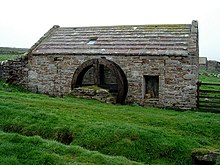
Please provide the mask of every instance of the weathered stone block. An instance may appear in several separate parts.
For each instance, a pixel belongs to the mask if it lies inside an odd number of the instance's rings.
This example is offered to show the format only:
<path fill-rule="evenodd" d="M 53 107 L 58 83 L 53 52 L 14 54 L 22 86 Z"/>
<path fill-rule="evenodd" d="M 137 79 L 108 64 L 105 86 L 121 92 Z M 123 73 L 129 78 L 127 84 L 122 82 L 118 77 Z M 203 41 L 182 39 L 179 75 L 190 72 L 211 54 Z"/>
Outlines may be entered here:
<path fill-rule="evenodd" d="M 186 80 L 196 79 L 196 75 L 194 74 L 185 74 L 187 75 L 183 75 L 183 78 Z"/>

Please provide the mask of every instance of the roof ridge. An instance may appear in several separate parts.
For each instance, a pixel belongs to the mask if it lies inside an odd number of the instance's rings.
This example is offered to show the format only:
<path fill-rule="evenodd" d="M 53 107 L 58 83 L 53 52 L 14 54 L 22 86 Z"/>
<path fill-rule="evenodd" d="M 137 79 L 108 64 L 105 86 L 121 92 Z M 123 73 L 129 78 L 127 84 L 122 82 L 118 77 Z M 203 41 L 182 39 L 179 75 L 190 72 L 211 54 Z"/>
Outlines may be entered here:
<path fill-rule="evenodd" d="M 99 25 L 92 26 L 94 25 L 90 26 L 77 26 L 71 27 L 67 26 L 66 27 L 64 26 L 59 28 L 72 28 L 70 29 L 75 28 L 105 28 L 120 27 L 142 27 L 151 26 L 149 27 L 158 26 L 188 26 L 192 24 L 137 24 L 139 25 L 135 24 L 137 25 L 103 25 L 97 26 Z"/>
<path fill-rule="evenodd" d="M 28 56 L 31 52 L 32 53 L 33 50 L 37 48 L 40 44 L 41 43 L 47 38 L 51 36 L 54 31 L 59 28 L 61 27 L 59 25 L 55 25 L 45 33 L 35 44 L 31 47 L 27 53 Z"/>

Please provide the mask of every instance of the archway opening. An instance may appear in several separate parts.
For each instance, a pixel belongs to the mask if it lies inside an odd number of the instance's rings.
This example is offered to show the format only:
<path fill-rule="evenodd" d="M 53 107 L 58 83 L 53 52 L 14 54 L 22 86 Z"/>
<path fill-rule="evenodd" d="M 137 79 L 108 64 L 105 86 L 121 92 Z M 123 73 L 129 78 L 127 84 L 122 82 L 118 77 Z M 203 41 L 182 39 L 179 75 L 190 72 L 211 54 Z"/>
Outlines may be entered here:
<path fill-rule="evenodd" d="M 128 89 L 128 85 L 126 76 L 122 69 L 115 63 L 111 61 L 104 58 L 100 58 L 102 59 L 95 59 L 89 60 L 80 65 L 76 70 L 73 76 L 72 85 L 72 89 L 79 87 L 91 85 L 95 85 L 102 88 L 109 90 L 109 92 L 113 94 L 113 95 L 116 99 L 116 103 L 119 103 L 124 104 Z"/>

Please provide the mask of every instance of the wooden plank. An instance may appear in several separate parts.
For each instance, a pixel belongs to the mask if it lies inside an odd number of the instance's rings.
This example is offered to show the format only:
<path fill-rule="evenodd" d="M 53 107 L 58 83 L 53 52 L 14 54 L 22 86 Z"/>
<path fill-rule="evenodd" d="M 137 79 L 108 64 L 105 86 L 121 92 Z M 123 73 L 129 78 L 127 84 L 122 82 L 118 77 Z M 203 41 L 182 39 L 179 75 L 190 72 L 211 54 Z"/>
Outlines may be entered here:
<path fill-rule="evenodd" d="M 208 98 L 213 99 L 220 99 L 220 97 L 216 96 L 206 96 L 200 95 L 199 98 L 206 98 L 210 99 Z M 219 102 L 220 102 L 220 101 L 219 100 Z"/>
<path fill-rule="evenodd" d="M 220 106 L 220 101 L 206 100 L 199 100 L 199 103 L 208 103 L 219 104 Z"/>
<path fill-rule="evenodd" d="M 207 86 L 205 85 L 212 86 L 220 86 L 220 84 L 214 83 L 198 83 L 201 85 Z"/>
<path fill-rule="evenodd" d="M 199 92 L 204 93 L 216 93 L 214 94 L 219 93 L 220 95 L 220 90 L 204 90 L 200 89 Z"/>
<path fill-rule="evenodd" d="M 210 108 L 199 108 L 199 111 L 204 112 L 209 112 L 216 113 L 220 113 L 220 109 Z"/>
<path fill-rule="evenodd" d="M 215 109 L 219 108 L 220 110 L 220 105 L 216 105 L 208 104 L 199 104 L 199 107 L 203 107 L 212 108 L 217 108 Z"/>

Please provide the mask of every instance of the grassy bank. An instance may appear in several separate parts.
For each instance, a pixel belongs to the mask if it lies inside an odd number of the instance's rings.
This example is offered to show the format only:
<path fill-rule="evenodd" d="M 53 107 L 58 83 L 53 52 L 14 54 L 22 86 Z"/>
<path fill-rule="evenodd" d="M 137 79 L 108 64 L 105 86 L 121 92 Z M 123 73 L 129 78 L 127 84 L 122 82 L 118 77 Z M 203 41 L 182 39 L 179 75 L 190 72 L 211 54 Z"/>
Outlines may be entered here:
<path fill-rule="evenodd" d="M 13 164 L 19 165 L 30 164 L 70 164 L 85 164 L 113 164 L 111 165 L 120 164 L 130 165 L 133 164 L 139 164 L 122 157 L 113 157 L 104 155 L 97 152 L 92 152 L 75 145 L 67 146 L 57 142 L 53 141 L 45 140 L 38 136 L 28 137 L 17 134 L 0 132 L 0 164 L 6 164 L 4 165 Z"/>
<path fill-rule="evenodd" d="M 0 84 L 0 114 L 1 118 L 0 123 L 0 138 L 5 140 L 1 144 L 0 149 L 7 141 L 11 147 L 10 153 L 11 157 L 3 154 L 4 152 L 0 150 L 6 160 L 10 162 L 16 161 L 20 162 L 25 161 L 30 161 L 29 156 L 20 158 L 18 153 L 12 148 L 18 144 L 25 150 L 16 149 L 25 154 L 28 149 L 28 145 L 23 146 L 20 142 L 16 143 L 16 139 L 22 139 L 33 141 L 32 144 L 36 139 L 35 152 L 37 153 L 43 150 L 41 144 L 52 146 L 51 148 L 61 147 L 62 152 L 68 153 L 61 156 L 56 153 L 56 149 L 51 149 L 45 150 L 40 154 L 36 154 L 31 161 L 36 161 L 39 159 L 47 160 L 52 163 L 60 159 L 72 162 L 80 162 L 81 158 L 70 151 L 70 148 L 76 148 L 85 153 L 85 159 L 92 162 L 96 161 L 100 164 L 91 151 L 95 151 L 100 159 L 110 158 L 104 161 L 111 162 L 105 164 L 120 164 L 120 160 L 126 164 L 131 163 L 130 160 L 147 164 L 192 164 L 191 152 L 201 148 L 209 150 L 218 150 L 220 147 L 220 116 L 217 114 L 194 112 L 188 111 L 180 112 L 164 109 L 142 107 L 125 105 L 126 106 L 105 104 L 92 100 L 88 100 L 70 97 L 60 98 L 52 98 L 44 95 L 34 94 L 26 92 L 19 88 L 7 85 L 2 82 Z M 123 156 L 121 157 L 109 157 L 110 156 Z M 69 160 L 69 157 L 77 158 Z M 10 137 L 15 139 L 11 141 Z M 113 159 L 117 159 L 114 163 Z"/>

